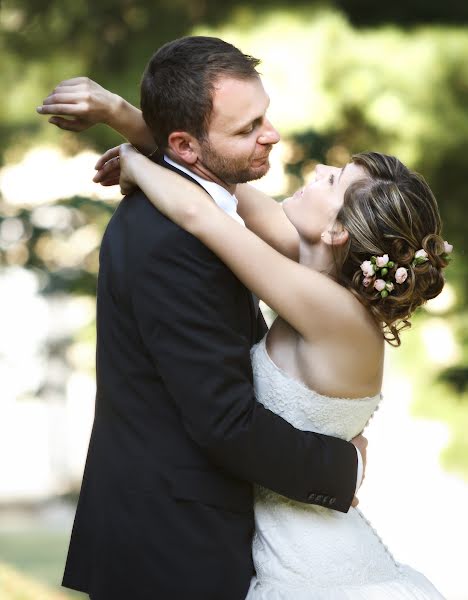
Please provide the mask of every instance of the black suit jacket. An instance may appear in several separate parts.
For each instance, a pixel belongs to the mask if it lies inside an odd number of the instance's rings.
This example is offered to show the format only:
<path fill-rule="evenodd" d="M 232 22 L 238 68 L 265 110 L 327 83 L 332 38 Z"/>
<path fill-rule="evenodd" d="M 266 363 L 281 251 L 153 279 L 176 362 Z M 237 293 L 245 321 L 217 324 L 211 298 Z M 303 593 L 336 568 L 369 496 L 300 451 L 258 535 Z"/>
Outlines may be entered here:
<path fill-rule="evenodd" d="M 339 439 L 297 430 L 254 400 L 249 349 L 266 331 L 262 316 L 256 316 L 251 294 L 210 250 L 158 212 L 139 190 L 123 200 L 110 220 L 101 246 L 97 301 L 97 391 L 95 416 L 83 481 L 62 585 L 89 593 L 96 600 L 154 600 L 158 599 L 243 600 L 252 575 L 251 542 L 253 527 L 252 481 L 294 499 L 347 511 L 354 494 L 357 461 L 354 446 Z"/>

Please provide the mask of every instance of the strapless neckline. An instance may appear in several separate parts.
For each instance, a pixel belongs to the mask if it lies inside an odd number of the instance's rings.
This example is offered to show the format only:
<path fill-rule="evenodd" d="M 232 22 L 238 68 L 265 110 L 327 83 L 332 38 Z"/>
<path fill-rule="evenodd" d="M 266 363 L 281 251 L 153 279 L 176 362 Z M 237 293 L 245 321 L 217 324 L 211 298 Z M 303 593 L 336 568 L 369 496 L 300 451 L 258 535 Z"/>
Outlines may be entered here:
<path fill-rule="evenodd" d="M 330 396 L 319 392 L 310 387 L 301 380 L 290 375 L 275 363 L 269 354 L 266 344 L 268 335 L 268 332 L 252 349 L 252 356 L 258 347 L 262 352 L 267 363 L 285 380 L 289 383 L 295 385 L 303 391 L 309 393 L 315 397 L 319 397 L 326 400 L 335 401 L 343 401 L 356 402 L 380 400 L 382 399 L 382 393 L 378 392 L 374 395 L 359 397 L 346 397 Z"/>

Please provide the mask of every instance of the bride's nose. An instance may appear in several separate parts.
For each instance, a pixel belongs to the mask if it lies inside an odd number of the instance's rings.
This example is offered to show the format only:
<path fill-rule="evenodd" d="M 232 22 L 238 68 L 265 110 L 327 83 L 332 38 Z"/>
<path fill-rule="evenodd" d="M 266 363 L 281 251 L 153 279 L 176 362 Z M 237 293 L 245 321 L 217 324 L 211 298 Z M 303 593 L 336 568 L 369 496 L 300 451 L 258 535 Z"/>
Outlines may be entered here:
<path fill-rule="evenodd" d="M 326 176 L 326 172 L 328 168 L 327 166 L 322 164 L 318 164 L 315 169 L 316 175 L 316 179 L 320 179 Z"/>

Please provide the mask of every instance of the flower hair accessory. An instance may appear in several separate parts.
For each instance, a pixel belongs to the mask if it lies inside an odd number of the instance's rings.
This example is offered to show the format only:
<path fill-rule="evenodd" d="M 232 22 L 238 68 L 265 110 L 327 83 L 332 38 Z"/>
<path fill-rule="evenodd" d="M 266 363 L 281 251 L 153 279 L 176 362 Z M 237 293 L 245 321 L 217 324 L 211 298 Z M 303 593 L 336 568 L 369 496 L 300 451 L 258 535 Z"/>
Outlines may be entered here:
<path fill-rule="evenodd" d="M 372 287 L 378 292 L 382 298 L 386 298 L 395 288 L 394 282 L 389 280 L 389 277 L 393 275 L 395 283 L 401 285 L 408 279 L 408 269 L 402 266 L 398 267 L 394 262 L 390 260 L 388 254 L 380 256 L 372 256 L 370 260 L 364 261 L 360 266 L 363 276 L 362 285 L 367 288 L 373 283 Z M 424 263 L 429 260 L 427 252 L 423 249 L 416 251 L 411 265 L 413 267 Z M 453 250 L 453 246 L 444 240 L 444 256 L 447 260 L 449 255 Z"/>
<path fill-rule="evenodd" d="M 453 249 L 453 245 L 446 241 L 444 241 L 444 251 L 445 255 L 448 255 L 452 253 Z"/>
<path fill-rule="evenodd" d="M 390 272 L 395 267 L 395 263 L 389 259 L 388 253 L 381 256 L 372 256 L 370 260 L 364 261 L 360 266 L 364 276 L 362 282 L 365 287 L 369 287 L 373 282 L 373 288 L 380 293 L 381 297 L 384 298 L 394 290 L 394 283 L 387 279 Z M 396 271 L 400 271 L 398 279 L 394 278 L 397 283 L 403 283 L 407 277 L 407 270 L 403 268 L 400 268 Z"/>
<path fill-rule="evenodd" d="M 413 267 L 424 263 L 429 260 L 427 252 L 423 249 L 421 249 L 416 252 L 413 260 L 411 264 Z M 444 247 L 443 256 L 447 261 L 449 257 L 453 250 L 453 245 L 446 241 L 444 241 Z"/>
<path fill-rule="evenodd" d="M 419 249 L 415 254 L 414 258 L 412 262 L 412 266 L 416 266 L 428 261 L 428 256 L 427 252 L 423 249 Z"/>

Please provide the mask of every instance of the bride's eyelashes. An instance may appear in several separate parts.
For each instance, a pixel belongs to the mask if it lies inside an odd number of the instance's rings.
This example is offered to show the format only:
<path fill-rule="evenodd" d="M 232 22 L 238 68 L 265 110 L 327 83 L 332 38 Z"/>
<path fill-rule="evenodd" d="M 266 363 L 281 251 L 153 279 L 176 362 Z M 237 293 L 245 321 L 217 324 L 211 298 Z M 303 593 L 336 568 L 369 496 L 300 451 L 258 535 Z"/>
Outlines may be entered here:
<path fill-rule="evenodd" d="M 329 184 L 332 185 L 333 185 L 335 177 L 334 178 L 334 174 L 330 174 L 329 179 Z"/>

